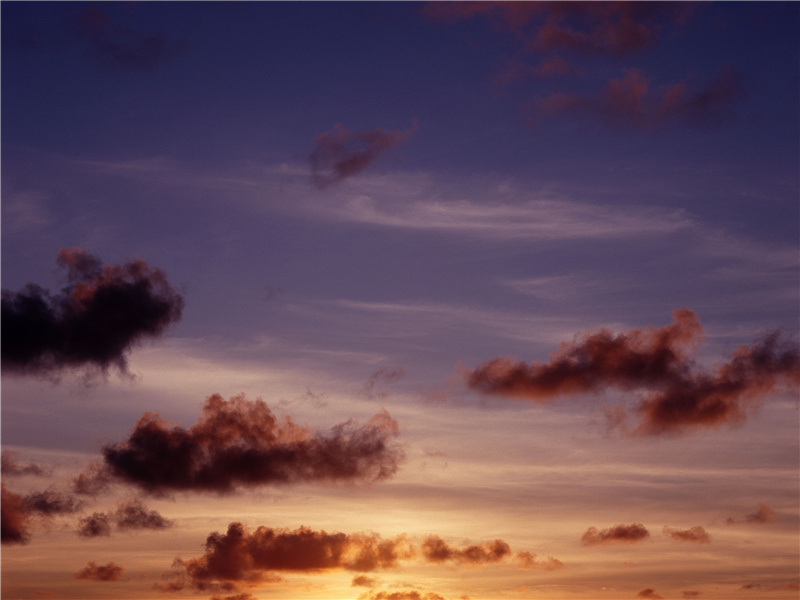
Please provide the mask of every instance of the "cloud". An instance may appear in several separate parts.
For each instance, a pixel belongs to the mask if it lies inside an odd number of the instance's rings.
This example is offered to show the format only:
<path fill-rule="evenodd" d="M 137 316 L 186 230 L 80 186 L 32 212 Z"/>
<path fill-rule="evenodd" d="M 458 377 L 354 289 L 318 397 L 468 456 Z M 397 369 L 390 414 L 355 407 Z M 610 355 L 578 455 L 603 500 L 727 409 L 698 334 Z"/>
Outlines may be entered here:
<path fill-rule="evenodd" d="M 95 6 L 90 6 L 81 16 L 78 22 L 78 33 L 87 39 L 93 52 L 107 67 L 120 70 L 152 70 L 166 63 L 184 49 L 184 45 L 170 40 L 164 33 L 144 34 L 130 27 L 114 23 L 107 14 Z"/>
<path fill-rule="evenodd" d="M 97 565 L 94 561 L 90 561 L 87 566 L 74 575 L 74 579 L 83 580 L 88 580 L 104 582 L 110 582 L 119 580 L 123 576 L 124 569 L 114 562 L 110 562 L 104 565 Z"/>
<path fill-rule="evenodd" d="M 682 598 L 688 599 L 692 599 L 697 598 L 701 595 L 702 592 L 694 590 L 687 590 L 682 592 Z"/>
<path fill-rule="evenodd" d="M 351 583 L 351 587 L 374 587 L 377 582 L 376 578 L 363 575 L 359 575 L 354 577 Z"/>
<path fill-rule="evenodd" d="M 417 122 L 412 120 L 412 127 L 406 130 L 386 130 L 378 128 L 362 132 L 352 132 L 338 123 L 332 130 L 317 135 L 314 139 L 314 147 L 309 158 L 312 171 L 312 180 L 315 185 L 322 189 L 361 172 L 383 152 L 406 141 L 417 129 Z"/>
<path fill-rule="evenodd" d="M 792 387 L 800 384 L 800 349 L 796 343 L 782 340 L 779 332 L 771 332 L 752 345 L 742 345 L 734 351 L 732 359 L 709 373 L 695 369 L 689 356 L 704 337 L 697 313 L 685 308 L 673 310 L 673 324 L 658 328 L 637 329 L 617 334 L 604 330 L 578 337 L 572 342 L 563 343 L 547 363 L 517 363 L 505 358 L 496 358 L 465 372 L 466 385 L 471 389 L 483 393 L 524 399 L 536 402 L 548 402 L 560 396 L 602 392 L 609 387 L 628 391 L 643 391 L 646 395 L 634 409 L 641 422 L 630 433 L 644 435 L 677 433 L 689 428 L 707 428 L 744 421 L 748 404 L 759 400 L 780 386 Z M 627 429 L 628 413 L 620 406 L 606 412 L 610 425 Z"/>
<path fill-rule="evenodd" d="M 174 589 L 189 587 L 202 591 L 236 591 L 240 585 L 250 585 L 279 580 L 272 572 L 316 572 L 330 570 L 343 570 L 367 572 L 395 566 L 400 559 L 409 557 L 412 551 L 404 535 L 384 540 L 377 535 L 364 533 L 350 534 L 316 531 L 303 527 L 293 531 L 263 527 L 250 531 L 239 522 L 230 523 L 226 534 L 213 533 L 207 537 L 204 556 L 187 560 L 176 559 L 173 583 Z"/>
<path fill-rule="evenodd" d="M 627 525 L 616 525 L 607 529 L 599 530 L 595 527 L 590 527 L 583 535 L 581 540 L 584 545 L 596 545 L 615 542 L 628 543 L 634 543 L 650 538 L 650 532 L 640 523 Z"/>
<path fill-rule="evenodd" d="M 710 543 L 711 539 L 709 533 L 701 526 L 696 526 L 686 530 L 675 529 L 665 526 L 663 530 L 664 535 L 666 535 L 677 541 L 684 541 L 702 543 Z"/>
<path fill-rule="evenodd" d="M 4 544 L 25 544 L 30 538 L 28 527 L 29 514 L 26 508 L 23 497 L 7 489 L 4 483 L 0 483 L 0 541 Z"/>
<path fill-rule="evenodd" d="M 0 458 L 1 467 L 0 471 L 4 477 L 8 477 L 25 476 L 29 475 L 34 476 L 45 476 L 50 474 L 50 471 L 38 465 L 31 463 L 23 465 L 18 462 L 18 453 L 4 450 Z"/>
<path fill-rule="evenodd" d="M 48 490 L 41 492 L 33 492 L 23 497 L 26 510 L 30 513 L 34 513 L 45 516 L 57 514 L 69 514 L 77 512 L 82 509 L 82 503 L 70 495 L 54 490 Z"/>
<path fill-rule="evenodd" d="M 517 553 L 518 568 L 530 570 L 542 570 L 547 571 L 556 570 L 564 568 L 564 564 L 559 560 L 552 557 L 542 560 L 543 559 L 538 559 L 536 554 L 525 551 Z"/>
<path fill-rule="evenodd" d="M 402 366 L 396 369 L 382 368 L 377 370 L 370 375 L 359 393 L 360 395 L 365 397 L 370 400 L 381 399 L 388 396 L 388 392 L 380 388 L 386 385 L 390 385 L 395 383 L 405 376 L 405 370 Z"/>
<path fill-rule="evenodd" d="M 160 530 L 172 527 L 174 522 L 165 518 L 156 511 L 148 510 L 140 499 L 133 498 L 127 501 L 119 503 L 115 511 L 108 513 L 98 511 L 80 521 L 78 530 L 78 534 L 84 537 L 110 536 L 112 522 L 120 530 Z"/>
<path fill-rule="evenodd" d="M 433 535 L 426 538 L 422 543 L 421 550 L 424 557 L 428 562 L 441 563 L 448 561 L 470 564 L 483 564 L 499 562 L 511 554 L 510 546 L 502 540 L 496 540 L 492 542 L 480 545 L 472 545 L 460 549 L 449 546 L 441 537 Z"/>
<path fill-rule="evenodd" d="M 692 126 L 705 127 L 719 124 L 734 100 L 741 95 L 741 87 L 738 74 L 730 68 L 723 69 L 703 88 L 692 91 L 686 82 L 667 86 L 651 87 L 652 77 L 648 77 L 640 68 L 626 69 L 623 77 L 609 80 L 605 88 L 597 96 L 555 93 L 533 102 L 530 115 L 533 123 L 542 116 L 555 116 L 563 114 L 581 114 L 599 118 L 608 125 L 634 128 L 640 130 L 657 129 L 671 122 L 679 121 Z"/>
<path fill-rule="evenodd" d="M 240 486 L 246 487 L 306 481 L 375 481 L 390 478 L 397 470 L 403 451 L 390 439 L 398 435 L 398 425 L 384 409 L 362 425 L 349 421 L 335 426 L 328 432 L 314 433 L 287 418 L 281 423 L 261 398 L 250 402 L 242 394 L 225 401 L 218 393 L 208 397 L 203 409 L 203 416 L 191 428 L 169 427 L 157 414 L 145 413 L 136 424 L 128 440 L 103 447 L 105 470 L 108 476 L 139 486 L 149 493 L 161 493 L 172 490 L 210 491 L 227 494 Z"/>
<path fill-rule="evenodd" d="M 773 522 L 775 518 L 775 511 L 763 503 L 759 503 L 758 508 L 755 512 L 747 515 L 741 519 L 728 518 L 725 523 L 729 525 L 742 524 L 761 524 Z"/>
<path fill-rule="evenodd" d="M 31 283 L 19 292 L 2 291 L 2 370 L 38 375 L 47 374 L 66 368 L 95 367 L 105 372 L 113 365 L 126 372 L 126 353 L 143 339 L 160 337 L 169 325 L 180 320 L 184 302 L 182 296 L 170 286 L 163 271 L 149 266 L 139 259 L 120 265 L 103 265 L 98 258 L 79 248 L 59 250 L 57 264 L 66 271 L 68 284 L 60 293 L 54 295 Z"/>
<path fill-rule="evenodd" d="M 439 594 L 431 592 L 421 593 L 415 590 L 409 591 L 399 591 L 395 592 L 379 591 L 370 590 L 370 591 L 359 596 L 358 600 L 447 600 Z"/>
<path fill-rule="evenodd" d="M 642 590 L 637 593 L 636 598 L 659 600 L 663 598 L 663 597 L 656 593 L 653 588 L 647 588 Z"/>

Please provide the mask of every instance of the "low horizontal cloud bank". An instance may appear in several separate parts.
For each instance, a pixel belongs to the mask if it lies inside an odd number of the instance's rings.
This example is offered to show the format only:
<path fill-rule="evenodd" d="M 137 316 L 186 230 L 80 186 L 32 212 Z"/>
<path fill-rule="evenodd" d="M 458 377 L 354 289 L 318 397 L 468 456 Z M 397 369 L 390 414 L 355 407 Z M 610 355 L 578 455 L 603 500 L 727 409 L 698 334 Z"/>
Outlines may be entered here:
<path fill-rule="evenodd" d="M 57 264 L 66 271 L 68 285 L 55 295 L 32 283 L 19 292 L 2 291 L 2 367 L 4 371 L 38 375 L 47 374 L 67 368 L 93 367 L 106 371 L 112 365 L 125 372 L 127 367 L 126 354 L 143 339 L 160 337 L 168 326 L 180 320 L 184 304 L 182 296 L 169 284 L 163 271 L 136 260 L 120 265 L 105 265 L 96 257 L 79 248 L 59 250 Z"/>
<path fill-rule="evenodd" d="M 26 544 L 30 539 L 30 531 L 32 519 L 36 517 L 47 518 L 57 515 L 74 514 L 82 509 L 83 503 L 70 495 L 53 489 L 21 495 L 11 491 L 2 483 L 2 492 L 0 498 L 0 510 L 1 516 L 0 537 L 3 544 Z"/>
<path fill-rule="evenodd" d="M 148 510 L 141 500 L 134 498 L 118 504 L 117 509 L 111 513 L 98 511 L 80 520 L 78 528 L 78 534 L 83 537 L 111 536 L 112 523 L 120 530 L 162 530 L 174 526 L 174 521 L 165 518 L 155 510 Z"/>
<path fill-rule="evenodd" d="M 50 474 L 49 470 L 33 463 L 23 464 L 19 463 L 19 454 L 16 452 L 3 450 L 0 456 L 0 464 L 1 462 L 0 472 L 3 477 L 34 476 L 45 476 Z"/>
<path fill-rule="evenodd" d="M 772 522 L 775 520 L 776 514 L 774 510 L 768 506 L 762 503 L 759 503 L 757 510 L 739 519 L 735 519 L 730 517 L 726 520 L 726 524 L 730 525 L 747 524 L 763 524 Z"/>
<path fill-rule="evenodd" d="M 87 566 L 74 575 L 74 579 L 107 582 L 117 581 L 122 578 L 124 572 L 123 568 L 114 562 L 110 562 L 104 565 L 98 565 L 95 561 L 90 561 Z"/>
<path fill-rule="evenodd" d="M 690 527 L 690 529 L 682 530 L 666 526 L 662 529 L 664 534 L 674 540 L 683 542 L 710 543 L 711 541 L 710 534 L 701 526 Z"/>
<path fill-rule="evenodd" d="M 646 527 L 640 523 L 626 525 L 620 524 L 607 529 L 599 530 L 595 527 L 590 527 L 583 535 L 581 539 L 582 544 L 591 546 L 609 543 L 635 543 L 649 538 L 650 534 Z"/>
<path fill-rule="evenodd" d="M 394 591 L 396 592 L 370 590 L 370 591 L 360 595 L 357 600 L 447 600 L 444 596 L 433 592 L 420 592 L 415 590 L 405 591 Z"/>
<path fill-rule="evenodd" d="M 312 181 L 318 188 L 325 188 L 346 178 L 357 174 L 363 170 L 386 150 L 404 143 L 417 129 L 417 123 L 413 120 L 411 128 L 404 130 L 386 130 L 378 128 L 361 132 L 354 132 L 338 124 L 331 130 L 317 135 L 314 139 L 314 148 L 309 158 L 312 171 Z"/>
<path fill-rule="evenodd" d="M 350 421 L 334 426 L 330 431 L 312 433 L 308 428 L 297 425 L 288 417 L 281 422 L 261 399 L 251 401 L 240 395 L 227 400 L 217 394 L 209 396 L 203 408 L 203 416 L 190 428 L 171 427 L 157 414 L 147 413 L 140 418 L 127 441 L 103 447 L 104 465 L 88 475 L 83 482 L 88 489 L 100 487 L 107 481 L 117 480 L 133 484 L 150 493 L 162 493 L 181 490 L 227 493 L 238 487 L 253 487 L 262 485 L 317 481 L 379 481 L 394 475 L 403 456 L 402 448 L 391 440 L 399 434 L 397 422 L 384 410 L 363 424 Z"/>
<path fill-rule="evenodd" d="M 769 333 L 752 345 L 742 345 L 734 351 L 732 359 L 709 373 L 696 369 L 690 356 L 703 338 L 702 326 L 695 312 L 681 307 L 673 312 L 673 324 L 658 328 L 636 329 L 616 334 L 606 330 L 578 337 L 572 342 L 564 342 L 547 363 L 517 363 L 504 358 L 496 358 L 465 374 L 467 387 L 480 393 L 547 402 L 561 396 L 603 392 L 608 388 L 644 392 L 645 396 L 633 410 L 639 420 L 632 429 L 628 425 L 628 413 L 620 406 L 608 411 L 609 423 L 633 434 L 650 435 L 679 432 L 692 428 L 707 428 L 744 421 L 748 407 L 781 387 L 790 388 L 800 386 L 800 349 L 796 342 L 783 339 L 780 332 Z"/>

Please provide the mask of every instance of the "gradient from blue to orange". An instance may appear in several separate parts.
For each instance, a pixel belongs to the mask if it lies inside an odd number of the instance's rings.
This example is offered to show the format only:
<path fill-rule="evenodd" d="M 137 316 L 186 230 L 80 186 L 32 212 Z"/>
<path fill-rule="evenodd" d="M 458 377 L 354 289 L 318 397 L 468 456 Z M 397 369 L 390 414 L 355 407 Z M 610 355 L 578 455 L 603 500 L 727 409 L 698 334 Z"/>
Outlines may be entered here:
<path fill-rule="evenodd" d="M 322 598 L 380 600 L 667 598 L 797 598 L 798 588 L 799 452 L 796 354 L 800 156 L 800 6 L 796 3 L 18 3 L 2 3 L 2 286 L 9 299 L 33 282 L 80 313 L 108 282 L 141 282 L 134 259 L 163 273 L 184 304 L 101 365 L 53 354 L 59 366 L 16 368 L 4 349 L 2 391 L 3 505 L 2 598 Z M 226 477 L 181 473 L 154 482 L 177 456 L 134 472 L 119 466 L 138 422 L 160 427 L 214 457 L 223 415 L 247 417 L 234 427 Z M 620 346 L 645 355 L 667 349 L 662 370 L 644 382 L 584 351 L 603 328 Z M 230 456 L 237 447 L 272 456 L 270 447 L 241 434 L 246 422 L 310 459 L 280 462 L 285 477 L 254 475 Z M 664 389 L 692 394 L 666 427 L 635 430 L 642 403 Z M 558 393 L 542 393 L 535 375 L 573 350 L 592 383 L 564 374 Z M 80 495 L 73 481 L 93 463 L 111 486 Z M 728 411 L 692 412 L 702 386 Z M 534 364 L 527 380 L 502 381 L 516 362 Z M 771 364 L 763 335 L 781 330 Z M 470 378 L 483 365 L 491 365 L 492 386 Z M 66 279 L 82 264 L 83 288 Z M 25 531 L 20 540 L 5 537 L 17 525 Z M 677 342 L 654 343 L 675 330 Z M 107 265 L 101 276 L 90 256 Z M 326 559 L 308 559 L 324 546 Z"/>

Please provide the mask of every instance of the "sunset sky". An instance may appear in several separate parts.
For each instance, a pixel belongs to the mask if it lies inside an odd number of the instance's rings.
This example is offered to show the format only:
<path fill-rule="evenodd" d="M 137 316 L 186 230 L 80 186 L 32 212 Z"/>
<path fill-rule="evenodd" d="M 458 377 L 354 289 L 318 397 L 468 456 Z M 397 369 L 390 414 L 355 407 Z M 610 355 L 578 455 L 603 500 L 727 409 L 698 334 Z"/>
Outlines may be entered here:
<path fill-rule="evenodd" d="M 414 600 L 797 599 L 800 592 L 800 348 L 800 3 L 430 3 L 2 2 L 2 599 Z"/>

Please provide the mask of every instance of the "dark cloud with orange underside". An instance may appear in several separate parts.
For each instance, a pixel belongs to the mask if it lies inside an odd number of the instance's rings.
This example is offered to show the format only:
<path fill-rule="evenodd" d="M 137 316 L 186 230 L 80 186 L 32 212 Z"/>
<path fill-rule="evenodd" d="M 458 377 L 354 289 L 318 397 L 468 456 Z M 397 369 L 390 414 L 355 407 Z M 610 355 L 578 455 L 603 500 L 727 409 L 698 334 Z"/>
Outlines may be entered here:
<path fill-rule="evenodd" d="M 782 338 L 780 332 L 770 333 L 752 345 L 742 345 L 734 351 L 732 359 L 710 372 L 698 371 L 689 356 L 703 338 L 701 323 L 693 311 L 683 308 L 673 311 L 673 324 L 658 328 L 637 329 L 616 334 L 606 330 L 578 337 L 574 342 L 562 344 L 547 363 L 516 363 L 504 358 L 493 359 L 465 374 L 467 387 L 482 393 L 545 402 L 561 396 L 601 392 L 609 388 L 646 393 L 634 410 L 640 421 L 632 430 L 627 426 L 628 414 L 621 406 L 612 414 L 613 424 L 638 435 L 677 433 L 690 428 L 706 428 L 742 421 L 751 405 L 781 387 L 791 388 L 800 385 L 800 349 L 796 343 Z"/>
<path fill-rule="evenodd" d="M 32 283 L 19 292 L 2 291 L 2 371 L 44 376 L 68 368 L 98 368 L 104 372 L 114 365 L 124 372 L 127 367 L 126 354 L 143 339 L 160 337 L 168 326 L 180 320 L 184 304 L 182 296 L 169 284 L 163 271 L 136 260 L 120 265 L 103 265 L 98 258 L 79 248 L 59 250 L 57 263 L 66 273 L 68 284 L 60 293 L 53 294 Z"/>
<path fill-rule="evenodd" d="M 403 143 L 416 131 L 417 124 L 415 120 L 408 130 L 386 130 L 379 128 L 361 132 L 354 132 L 338 124 L 331 130 L 317 135 L 314 139 L 314 147 L 309 157 L 312 173 L 312 181 L 318 188 L 324 188 L 361 172 L 381 154 L 387 150 Z"/>
<path fill-rule="evenodd" d="M 152 494 L 180 490 L 207 491 L 227 494 L 239 487 L 314 481 L 374 481 L 386 479 L 394 475 L 403 456 L 402 450 L 392 439 L 399 433 L 396 421 L 384 410 L 362 425 L 351 421 L 334 426 L 330 431 L 313 433 L 308 428 L 297 425 L 288 417 L 281 422 L 261 399 L 251 401 L 240 395 L 227 400 L 216 394 L 209 397 L 204 405 L 202 417 L 190 428 L 170 427 L 156 414 L 148 413 L 140 417 L 127 441 L 103 447 L 103 475 L 132 484 Z"/>
<path fill-rule="evenodd" d="M 640 523 L 625 525 L 620 524 L 607 529 L 599 530 L 595 527 L 590 527 L 583 535 L 581 539 L 582 544 L 587 545 L 597 545 L 609 543 L 633 543 L 642 541 L 649 538 L 650 534 L 646 527 Z"/>

